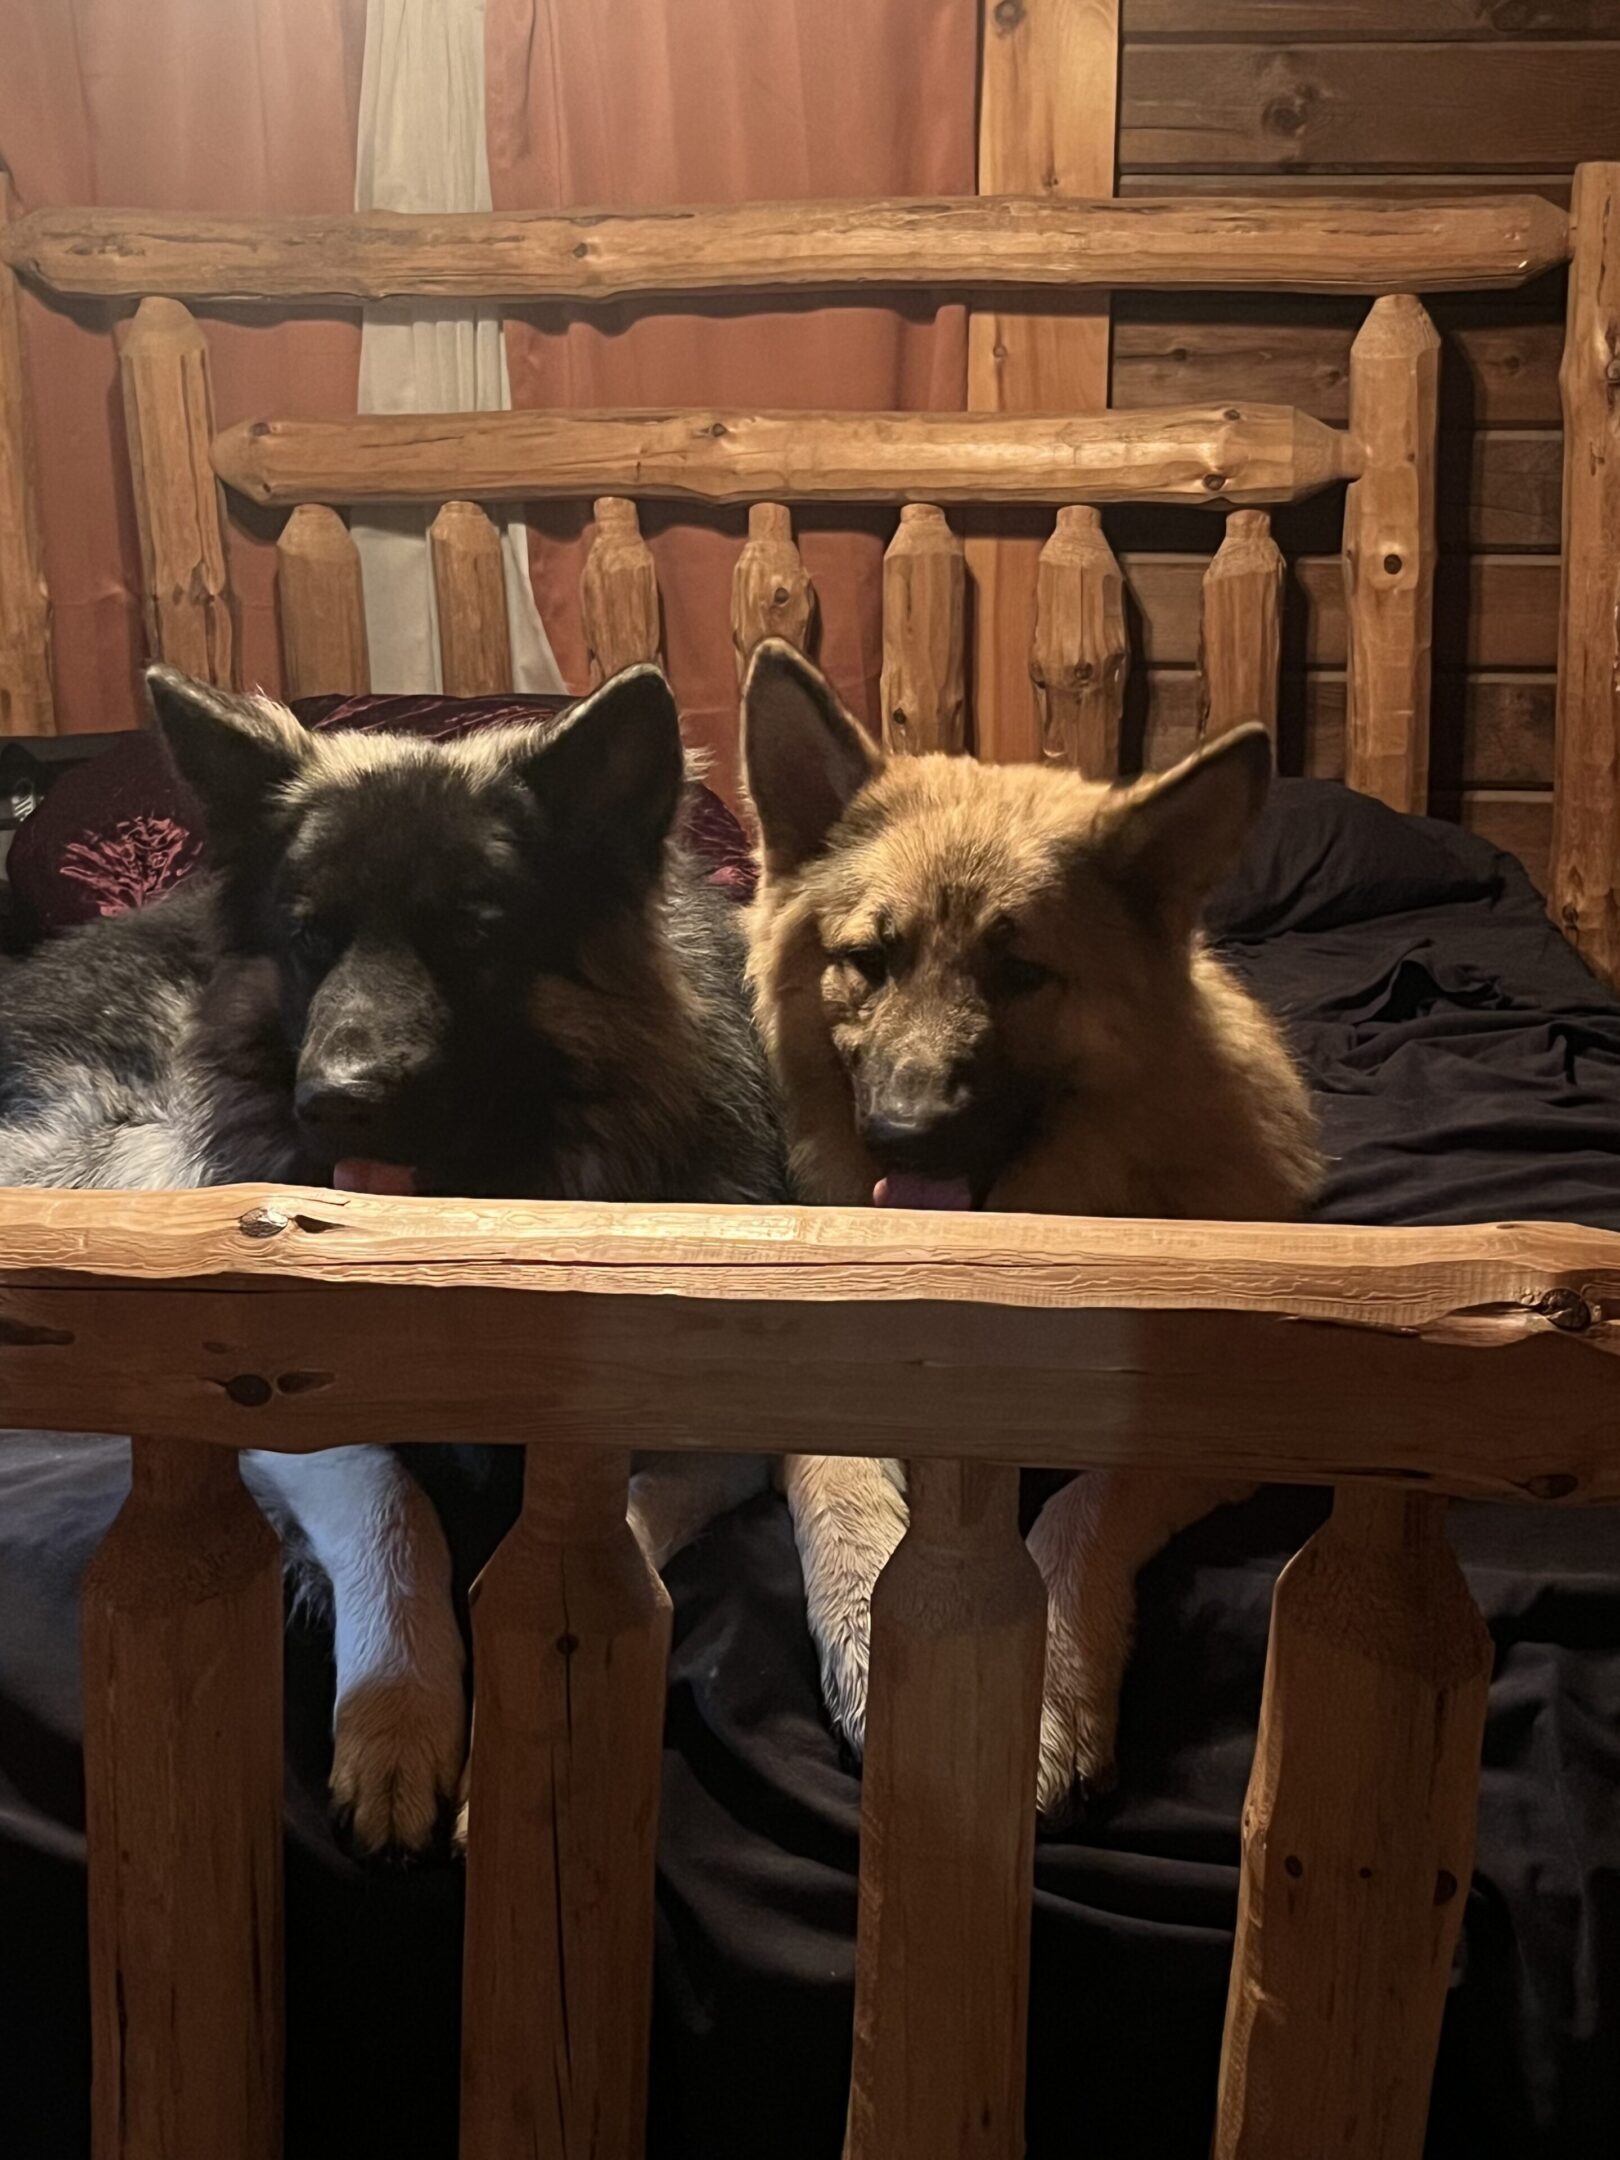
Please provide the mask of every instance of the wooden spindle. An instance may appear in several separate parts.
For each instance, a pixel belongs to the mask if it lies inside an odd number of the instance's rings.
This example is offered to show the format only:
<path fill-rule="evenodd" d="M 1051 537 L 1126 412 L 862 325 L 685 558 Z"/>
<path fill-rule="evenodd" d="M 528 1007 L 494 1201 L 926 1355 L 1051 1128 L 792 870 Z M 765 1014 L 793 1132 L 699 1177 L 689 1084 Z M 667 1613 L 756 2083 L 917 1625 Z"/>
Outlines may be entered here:
<path fill-rule="evenodd" d="M 282 2095 L 282 1586 L 278 1540 L 243 1485 L 234 1452 L 196 1443 L 140 1439 L 132 1442 L 132 1491 L 86 1571 L 84 1584 L 85 1768 L 89 1874 L 93 2156 L 101 2160 L 280 2160 Z"/>
<path fill-rule="evenodd" d="M 802 651 L 807 649 L 815 602 L 812 584 L 793 538 L 790 510 L 782 503 L 766 502 L 750 506 L 747 537 L 733 573 L 730 628 L 740 683 L 755 649 L 767 637 L 781 638 Z"/>
<path fill-rule="evenodd" d="M 56 730 L 52 688 L 50 604 L 43 562 L 31 420 L 24 371 L 17 276 L 0 261 L 0 736 L 50 734 Z M 13 215 L 10 177 L 0 168 L 0 227 Z"/>
<path fill-rule="evenodd" d="M 1429 316 L 1415 296 L 1397 293 L 1375 301 L 1351 348 L 1349 375 L 1350 432 L 1359 447 L 1361 474 L 1346 490 L 1343 549 L 1348 644 L 1346 774 L 1349 785 L 1401 810 L 1421 812 L 1427 807 L 1433 597 L 1436 561 L 1436 466 L 1440 341 Z"/>
<path fill-rule="evenodd" d="M 1611 984 L 1620 983 L 1620 162 L 1579 166 L 1572 196 L 1573 249 L 1560 383 L 1563 409 L 1563 540 L 1549 912 L 1592 968 Z"/>
<path fill-rule="evenodd" d="M 499 533 L 481 506 L 467 501 L 445 502 L 428 529 L 437 610 L 444 693 L 460 697 L 488 697 L 508 692 L 513 688 L 503 552 Z"/>
<path fill-rule="evenodd" d="M 370 668 L 360 560 L 356 544 L 339 514 L 329 507 L 307 504 L 293 510 L 276 546 L 277 595 L 287 696 L 302 697 L 331 693 L 362 694 L 370 690 Z"/>
<path fill-rule="evenodd" d="M 1281 613 L 1286 564 L 1272 536 L 1268 512 L 1244 508 L 1229 514 L 1223 539 L 1202 581 L 1199 739 L 1213 739 L 1248 720 L 1261 720 L 1276 745 L 1281 646 Z"/>
<path fill-rule="evenodd" d="M 461 2160 L 642 2160 L 652 1971 L 654 1870 L 670 1603 L 625 1521 L 628 1461 L 620 1455 L 548 1445 L 529 1448 L 523 1514 L 473 1588 L 475 1699 L 472 1758 L 463 2023 Z"/>
<path fill-rule="evenodd" d="M 1067 764 L 1094 780 L 1112 779 L 1119 771 L 1121 726 L 1130 652 L 1125 616 L 1123 575 L 1104 535 L 1099 512 L 1092 506 L 1066 506 L 1058 510 L 1054 531 L 1040 552 L 1031 671 L 1038 693 L 1043 755 L 1048 761 Z"/>
<path fill-rule="evenodd" d="M 1022 2160 L 1035 1777 L 1047 1622 L 1042 1581 L 1017 1531 L 1017 1471 L 999 1465 L 932 1461 L 910 1467 L 910 1527 L 879 1579 L 873 1598 L 870 1691 L 862 1798 L 854 2062 L 844 2160 Z"/>
<path fill-rule="evenodd" d="M 925 503 L 903 506 L 898 527 L 884 558 L 882 587 L 883 655 L 881 690 L 883 743 L 889 752 L 960 754 L 966 747 L 965 660 L 964 624 L 966 576 L 964 547 L 940 508 Z"/>
<path fill-rule="evenodd" d="M 1339 2160 L 1420 2160 L 1447 1982 L 1471 1875 L 1481 1745 L 1491 1664 L 1490 1639 L 1445 1537 L 1443 1499 L 1348 1486 L 1339 1490 L 1331 1518 L 1285 1569 L 1276 1587 L 1256 1756 L 1245 1807 L 1238 1927 L 1227 2013 L 1213 2160 L 1292 2160 L 1331 2152 Z"/>
<path fill-rule="evenodd" d="M 590 680 L 593 687 L 632 665 L 661 660 L 661 630 L 659 590 L 652 553 L 641 533 L 635 502 L 619 497 L 602 497 L 594 505 L 595 532 L 581 579 L 581 607 L 590 664 Z"/>
<path fill-rule="evenodd" d="M 149 654 L 217 687 L 234 686 L 236 662 L 220 488 L 211 463 L 214 417 L 208 347 L 202 328 L 178 300 L 153 297 L 142 301 L 121 347 L 120 363 L 127 442 L 143 565 L 145 619 Z"/>

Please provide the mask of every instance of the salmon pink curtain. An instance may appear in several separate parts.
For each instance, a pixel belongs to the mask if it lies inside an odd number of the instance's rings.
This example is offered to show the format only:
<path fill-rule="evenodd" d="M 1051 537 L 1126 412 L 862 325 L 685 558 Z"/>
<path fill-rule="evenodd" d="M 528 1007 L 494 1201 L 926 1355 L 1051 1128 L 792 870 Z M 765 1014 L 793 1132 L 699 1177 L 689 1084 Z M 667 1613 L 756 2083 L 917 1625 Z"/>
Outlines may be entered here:
<path fill-rule="evenodd" d="M 973 191 L 978 0 L 526 0 L 487 0 L 487 99 L 492 194 L 496 209 L 641 206 Z M 919 295 L 903 307 L 754 304 L 535 310 L 507 326 L 513 404 L 523 406 L 712 404 L 762 408 L 961 408 L 966 396 L 964 310 Z M 664 594 L 666 656 L 693 738 L 718 752 L 722 784 L 730 785 L 737 692 L 728 631 L 729 583 L 745 524 L 741 516 L 651 504 L 642 510 Z M 795 515 L 821 608 L 821 658 L 856 709 L 872 712 L 880 663 L 879 564 L 892 519 L 843 511 Z M 577 599 L 589 506 L 535 510 L 531 557 L 542 617 L 565 675 L 579 687 L 586 666 Z"/>
<path fill-rule="evenodd" d="M 21 207 L 98 205 L 225 212 L 345 211 L 351 206 L 365 0 L 0 0 L 0 159 L 11 172 Z M 46 571 L 54 602 L 58 724 L 80 733 L 134 724 L 139 714 L 139 556 L 124 458 L 114 327 L 129 307 L 52 303 L 25 294 L 25 350 L 38 447 Z M 353 318 L 312 315 L 282 324 L 249 315 L 208 318 L 220 423 L 270 410 L 313 417 L 354 413 L 359 331 Z M 232 507 L 229 566 L 240 609 L 238 651 L 244 682 L 280 686 L 273 605 L 273 543 L 278 523 Z"/>

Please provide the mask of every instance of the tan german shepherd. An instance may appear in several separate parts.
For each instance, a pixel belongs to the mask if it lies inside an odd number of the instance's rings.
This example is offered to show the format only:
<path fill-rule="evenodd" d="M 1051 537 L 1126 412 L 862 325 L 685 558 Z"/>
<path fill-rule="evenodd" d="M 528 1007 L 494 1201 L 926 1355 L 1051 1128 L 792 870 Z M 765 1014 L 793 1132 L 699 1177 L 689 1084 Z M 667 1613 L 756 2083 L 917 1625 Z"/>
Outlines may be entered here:
<path fill-rule="evenodd" d="M 1289 1219 L 1303 1210 L 1320 1172 L 1308 1095 L 1272 1021 L 1203 945 L 1197 925 L 1204 896 L 1235 859 L 1267 793 L 1271 756 L 1263 728 L 1238 728 L 1167 774 L 1115 789 L 1049 767 L 981 765 L 964 757 L 885 758 L 795 649 L 773 640 L 756 651 L 743 693 L 743 764 L 763 838 L 764 874 L 751 919 L 751 972 L 766 1046 L 783 1100 L 796 1193 L 812 1203 L 1221 1219 Z M 1049 1591 L 1049 1631 L 1038 1800 L 1046 1815 L 1061 1815 L 1076 1787 L 1102 1789 L 1112 1778 L 1119 1693 L 1130 1646 L 1136 1572 L 1176 1531 L 1237 1492 L 1139 1471 L 1085 1473 L 1049 1500 L 1029 1538 Z M 787 1477 L 827 1699 L 834 1719 L 858 1750 L 864 1733 L 870 1592 L 906 1520 L 900 1466 L 842 1457 L 794 1461 Z"/>

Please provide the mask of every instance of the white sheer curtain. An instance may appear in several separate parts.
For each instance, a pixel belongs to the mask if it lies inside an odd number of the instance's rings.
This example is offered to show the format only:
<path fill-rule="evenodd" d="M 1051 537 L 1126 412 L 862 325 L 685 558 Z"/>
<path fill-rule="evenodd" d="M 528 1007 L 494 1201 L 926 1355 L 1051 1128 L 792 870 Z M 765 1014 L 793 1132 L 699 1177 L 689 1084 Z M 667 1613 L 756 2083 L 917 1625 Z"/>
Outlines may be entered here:
<path fill-rule="evenodd" d="M 418 212 L 488 210 L 491 200 L 485 115 L 484 0 L 368 0 L 355 185 L 355 208 Z M 490 307 L 412 302 L 367 307 L 363 315 L 358 403 L 364 413 L 508 409 L 511 401 L 500 315 Z M 381 691 L 437 691 L 442 682 L 426 530 L 431 513 L 407 507 L 368 511 L 351 522 L 363 569 L 373 688 Z M 535 603 L 522 522 L 509 519 L 503 533 L 514 686 L 521 691 L 565 688 Z"/>

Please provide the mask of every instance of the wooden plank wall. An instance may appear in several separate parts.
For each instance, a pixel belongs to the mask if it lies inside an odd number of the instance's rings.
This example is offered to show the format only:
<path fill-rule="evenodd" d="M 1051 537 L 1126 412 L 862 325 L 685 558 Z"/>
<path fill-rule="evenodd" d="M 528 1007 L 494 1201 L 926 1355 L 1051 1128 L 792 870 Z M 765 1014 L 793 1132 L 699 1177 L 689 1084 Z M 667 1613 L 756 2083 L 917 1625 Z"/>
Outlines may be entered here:
<path fill-rule="evenodd" d="M 1576 161 L 1620 155 L 1620 0 L 1123 0 L 1119 193 L 1242 192 L 1296 195 L 1345 187 L 1383 194 L 1531 188 L 1565 204 Z M 1437 297 L 1430 306 L 1443 335 L 1441 513 L 1432 775 L 1433 803 L 1515 848 L 1541 880 L 1549 837 L 1558 585 L 1560 450 L 1557 370 L 1562 343 L 1563 279 L 1553 277 L 1513 295 Z M 1119 407 L 1242 396 L 1287 400 L 1328 421 L 1345 422 L 1348 350 L 1364 304 L 1294 298 L 1120 295 L 1115 296 L 1112 401 Z M 1137 590 L 1147 666 L 1138 670 L 1134 722 L 1154 763 L 1188 746 L 1196 720 L 1198 579 L 1220 536 L 1220 519 L 1195 512 L 1109 511 L 1105 523 Z M 1274 519 L 1292 570 L 1285 605 L 1282 754 L 1285 770 L 1342 770 L 1344 629 L 1337 559 L 1341 494 L 1337 491 Z"/>

